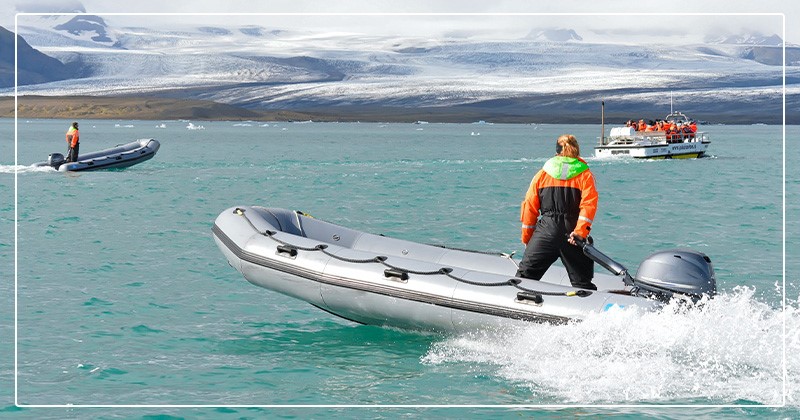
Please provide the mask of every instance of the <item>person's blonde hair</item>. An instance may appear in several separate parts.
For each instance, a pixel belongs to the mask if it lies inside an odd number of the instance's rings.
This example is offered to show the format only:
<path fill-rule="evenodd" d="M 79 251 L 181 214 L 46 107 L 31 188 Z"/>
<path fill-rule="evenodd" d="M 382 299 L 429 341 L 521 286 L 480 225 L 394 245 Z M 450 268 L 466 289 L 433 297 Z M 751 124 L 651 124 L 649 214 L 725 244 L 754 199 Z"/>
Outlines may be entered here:
<path fill-rule="evenodd" d="M 561 145 L 562 149 L 561 156 L 576 158 L 580 157 L 580 148 L 577 140 L 575 136 L 570 134 L 564 134 L 559 137 L 556 144 Z"/>

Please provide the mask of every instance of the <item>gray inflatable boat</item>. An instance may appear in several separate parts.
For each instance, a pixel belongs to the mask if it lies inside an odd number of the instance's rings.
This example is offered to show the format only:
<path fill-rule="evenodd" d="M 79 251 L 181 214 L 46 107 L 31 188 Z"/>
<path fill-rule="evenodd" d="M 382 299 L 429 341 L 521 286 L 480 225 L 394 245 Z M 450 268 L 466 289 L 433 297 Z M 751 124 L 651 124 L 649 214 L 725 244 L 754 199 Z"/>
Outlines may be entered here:
<path fill-rule="evenodd" d="M 62 172 L 69 171 L 86 171 L 93 170 L 129 167 L 153 158 L 160 147 L 160 143 L 156 140 L 152 139 L 140 139 L 129 143 L 115 146 L 115 147 L 91 153 L 79 155 L 77 162 L 66 162 L 65 157 L 59 153 L 53 153 L 49 155 L 47 161 L 33 164 L 35 166 L 50 166 L 57 170 Z"/>
<path fill-rule="evenodd" d="M 276 208 L 244 206 L 228 208 L 216 218 L 212 231 L 216 243 L 231 265 L 251 283 L 307 302 L 327 312 L 358 323 L 421 330 L 448 332 L 464 331 L 508 325 L 509 320 L 560 323 L 583 319 L 593 312 L 603 312 L 615 307 L 636 306 L 645 310 L 656 310 L 675 297 L 697 300 L 702 296 L 716 294 L 716 280 L 710 259 L 702 253 L 680 249 L 655 253 L 642 262 L 635 278 L 629 275 L 626 269 L 587 243 L 582 244 L 585 253 L 614 274 L 595 274 L 596 291 L 577 289 L 571 286 L 565 269 L 554 264 L 541 281 L 514 278 L 518 265 L 508 255 L 483 253 L 422 244 L 358 231 L 316 219 L 299 212 Z"/>

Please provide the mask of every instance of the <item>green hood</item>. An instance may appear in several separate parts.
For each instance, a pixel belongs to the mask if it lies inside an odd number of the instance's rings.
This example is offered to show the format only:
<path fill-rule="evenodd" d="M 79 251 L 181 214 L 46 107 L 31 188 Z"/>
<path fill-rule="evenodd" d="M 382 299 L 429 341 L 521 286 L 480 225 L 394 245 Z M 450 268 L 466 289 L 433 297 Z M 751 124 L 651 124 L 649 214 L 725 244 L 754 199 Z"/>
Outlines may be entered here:
<path fill-rule="evenodd" d="M 588 169 L 588 165 L 580 159 L 576 158 L 559 156 L 555 156 L 547 161 L 543 166 L 543 170 L 549 175 L 556 179 L 567 180 L 577 176 Z"/>

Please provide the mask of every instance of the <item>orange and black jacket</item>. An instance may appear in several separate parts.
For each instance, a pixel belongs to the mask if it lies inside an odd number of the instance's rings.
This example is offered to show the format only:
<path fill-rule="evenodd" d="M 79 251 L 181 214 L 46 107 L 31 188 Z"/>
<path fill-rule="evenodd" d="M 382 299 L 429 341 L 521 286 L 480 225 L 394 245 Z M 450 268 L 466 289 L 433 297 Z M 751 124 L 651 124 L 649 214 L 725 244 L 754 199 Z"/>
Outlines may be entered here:
<path fill-rule="evenodd" d="M 584 238 L 588 236 L 597 209 L 598 195 L 592 173 L 583 159 L 557 156 L 548 160 L 540 171 L 534 176 L 521 207 L 521 240 L 527 245 L 535 230 L 541 230 L 540 234 L 565 235 L 574 232 Z"/>
<path fill-rule="evenodd" d="M 79 131 L 73 127 L 70 127 L 67 132 L 66 135 L 66 140 L 67 142 L 69 147 L 75 147 L 79 142 Z"/>

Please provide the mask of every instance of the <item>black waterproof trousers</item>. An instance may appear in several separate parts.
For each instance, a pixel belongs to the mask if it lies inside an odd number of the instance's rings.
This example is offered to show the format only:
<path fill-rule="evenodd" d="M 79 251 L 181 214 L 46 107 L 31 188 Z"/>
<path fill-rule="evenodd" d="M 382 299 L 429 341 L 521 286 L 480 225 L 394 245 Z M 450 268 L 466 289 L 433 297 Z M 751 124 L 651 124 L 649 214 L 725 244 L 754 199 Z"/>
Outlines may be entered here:
<path fill-rule="evenodd" d="M 66 159 L 66 162 L 75 162 L 78 160 L 79 144 L 78 142 L 74 147 L 69 147 Z"/>
<path fill-rule="evenodd" d="M 540 280 L 552 264 L 559 258 L 566 269 L 573 287 L 593 290 L 597 290 L 596 286 L 591 282 L 594 274 L 594 262 L 585 255 L 580 247 L 568 243 L 569 230 L 558 227 L 563 226 L 563 222 L 559 222 L 543 217 L 538 221 L 536 230 L 527 245 L 516 275 L 518 277 Z"/>

